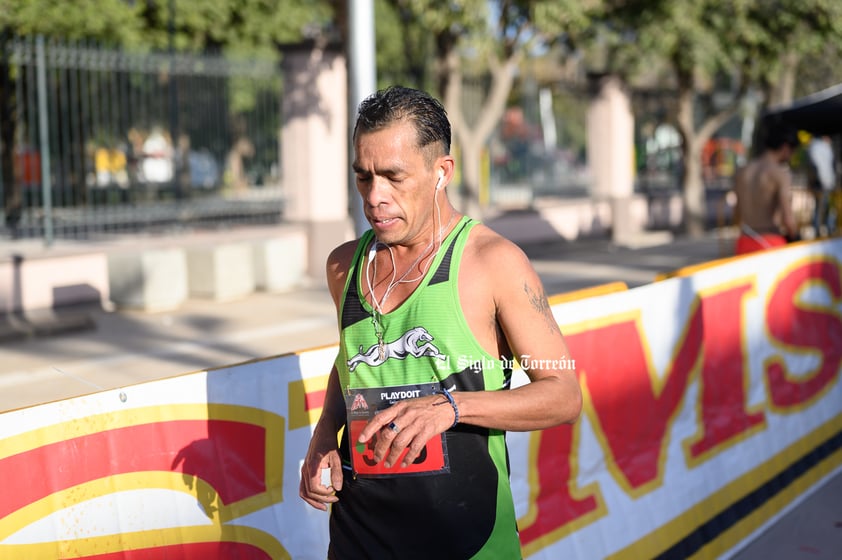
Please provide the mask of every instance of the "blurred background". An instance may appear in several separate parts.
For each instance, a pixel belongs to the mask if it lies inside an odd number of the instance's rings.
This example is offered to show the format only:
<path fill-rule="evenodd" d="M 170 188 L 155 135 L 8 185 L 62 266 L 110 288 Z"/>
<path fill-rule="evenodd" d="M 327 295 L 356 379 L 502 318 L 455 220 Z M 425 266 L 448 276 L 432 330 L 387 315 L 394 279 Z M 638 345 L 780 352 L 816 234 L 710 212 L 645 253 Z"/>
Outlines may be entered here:
<path fill-rule="evenodd" d="M 346 136 L 354 105 L 331 122 L 319 77 L 342 66 L 339 76 L 354 81 L 354 64 L 371 64 L 377 88 L 396 83 L 426 89 L 444 101 L 454 126 L 454 148 L 461 166 L 454 191 L 464 208 L 483 215 L 530 208 L 542 201 L 617 195 L 599 187 L 594 152 L 618 135 L 624 148 L 608 159 L 630 179 L 621 194 L 644 197 L 651 212 L 659 200 L 678 200 L 681 215 L 660 225 L 695 234 L 730 222 L 730 178 L 750 154 L 762 115 L 837 84 L 842 74 L 842 3 L 825 1 L 609 0 L 486 1 L 377 0 L 370 2 L 315 0 L 2 0 L 0 7 L 0 190 L 3 202 L 0 237 L 89 239 L 132 232 L 177 234 L 189 230 L 302 220 L 299 204 L 301 183 L 318 181 L 293 169 L 303 150 L 320 151 L 319 142 L 299 143 L 292 123 L 304 113 L 317 114 Z M 628 130 L 606 130 L 589 113 L 606 88 L 620 94 L 631 120 Z M 372 60 L 349 51 L 359 9 L 371 18 Z M 347 169 L 347 156 L 324 145 L 324 152 L 310 156 L 324 165 Z M 331 187 L 343 190 L 351 217 L 354 197 L 350 180 Z M 340 104 L 353 97 L 352 92 L 334 90 Z M 802 214 L 808 217 L 810 200 L 804 192 Z M 796 187 L 803 185 L 795 155 Z"/>

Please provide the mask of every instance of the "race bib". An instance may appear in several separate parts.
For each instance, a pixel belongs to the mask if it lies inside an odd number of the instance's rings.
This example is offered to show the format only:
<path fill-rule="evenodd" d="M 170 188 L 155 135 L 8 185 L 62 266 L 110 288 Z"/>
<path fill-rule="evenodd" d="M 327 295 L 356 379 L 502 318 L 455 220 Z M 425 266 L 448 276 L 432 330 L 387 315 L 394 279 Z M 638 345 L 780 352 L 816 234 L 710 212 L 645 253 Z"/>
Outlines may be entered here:
<path fill-rule="evenodd" d="M 429 440 L 417 458 L 408 466 L 402 468 L 401 463 L 408 450 L 407 448 L 391 468 L 386 468 L 383 461 L 377 463 L 374 459 L 374 450 L 379 434 L 375 434 L 367 443 L 358 442 L 359 437 L 369 420 L 398 401 L 430 395 L 441 388 L 438 384 L 425 384 L 390 387 L 351 389 L 346 393 L 347 424 L 349 428 L 349 438 L 351 459 L 355 474 L 364 477 L 386 477 L 412 475 L 430 475 L 450 472 L 446 446 L 446 441 L 443 434 L 438 434 Z"/>

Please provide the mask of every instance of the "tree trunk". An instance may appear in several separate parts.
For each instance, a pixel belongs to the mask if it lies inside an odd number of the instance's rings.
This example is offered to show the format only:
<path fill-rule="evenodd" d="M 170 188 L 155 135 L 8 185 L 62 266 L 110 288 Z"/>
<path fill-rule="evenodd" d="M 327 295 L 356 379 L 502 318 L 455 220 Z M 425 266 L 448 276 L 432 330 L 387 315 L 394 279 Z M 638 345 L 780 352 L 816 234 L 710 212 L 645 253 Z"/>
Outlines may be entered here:
<path fill-rule="evenodd" d="M 690 138 L 685 138 L 683 153 L 684 168 L 683 173 L 683 200 L 685 212 L 685 225 L 687 234 L 693 237 L 700 237 L 705 233 L 707 218 L 707 212 L 706 191 L 702 175 L 701 156 L 701 142 L 694 131 Z"/>
<path fill-rule="evenodd" d="M 448 112 L 455 138 L 459 143 L 462 153 L 462 182 L 460 191 L 461 195 L 459 205 L 461 211 L 482 220 L 482 209 L 479 202 L 482 151 L 501 119 L 514 81 L 515 72 L 521 56 L 518 52 L 503 61 L 491 60 L 491 86 L 483 101 L 478 119 L 472 126 L 467 122 L 462 106 L 463 76 L 458 53 L 453 48 L 440 53 L 445 75 L 444 82 L 444 104 Z"/>
<path fill-rule="evenodd" d="M 776 101 L 777 103 L 787 105 L 793 101 L 794 95 L 797 69 L 800 58 L 796 52 L 791 51 L 784 54 L 781 61 L 781 68 L 777 90 L 778 94 Z"/>
<path fill-rule="evenodd" d="M 687 234 L 693 237 L 703 236 L 707 226 L 708 205 L 706 187 L 704 183 L 702 169 L 702 154 L 704 146 L 717 130 L 736 114 L 743 92 L 736 94 L 732 102 L 705 120 L 700 126 L 696 126 L 694 116 L 694 93 L 690 87 L 680 88 L 679 96 L 677 121 L 680 134 L 682 138 L 682 152 L 683 170 L 681 183 L 684 213 L 684 224 Z"/>
<path fill-rule="evenodd" d="M 681 179 L 681 184 L 684 213 L 684 228 L 691 237 L 698 237 L 703 234 L 705 227 L 705 194 L 701 166 L 701 148 L 694 124 L 694 94 L 691 87 L 681 87 L 679 93 L 677 122 L 682 141 L 682 157 L 683 169 Z"/>
<path fill-rule="evenodd" d="M 480 220 L 483 218 L 483 209 L 479 202 L 481 166 L 481 155 L 483 146 L 483 142 L 471 141 L 464 141 L 460 143 L 462 150 L 462 197 L 460 201 L 461 211 L 470 216 Z"/>

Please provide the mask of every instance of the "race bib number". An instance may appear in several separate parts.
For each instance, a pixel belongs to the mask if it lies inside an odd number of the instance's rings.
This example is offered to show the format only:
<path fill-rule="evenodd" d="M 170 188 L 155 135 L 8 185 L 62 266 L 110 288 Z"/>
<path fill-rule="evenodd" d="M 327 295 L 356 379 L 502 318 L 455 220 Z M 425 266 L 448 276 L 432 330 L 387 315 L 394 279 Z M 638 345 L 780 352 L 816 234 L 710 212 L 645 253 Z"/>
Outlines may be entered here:
<path fill-rule="evenodd" d="M 396 402 L 407 399 L 430 395 L 441 387 L 437 384 L 425 384 L 378 388 L 350 389 L 346 396 L 347 419 L 349 430 L 349 441 L 351 448 L 351 458 L 355 474 L 364 477 L 386 477 L 412 475 L 431 475 L 449 472 L 449 465 L 444 434 L 438 434 L 429 440 L 417 458 L 408 466 L 402 468 L 401 463 L 408 450 L 407 448 L 391 468 L 386 468 L 383 461 L 377 463 L 374 458 L 374 450 L 379 434 L 375 434 L 366 444 L 358 442 L 359 437 L 370 419 Z"/>

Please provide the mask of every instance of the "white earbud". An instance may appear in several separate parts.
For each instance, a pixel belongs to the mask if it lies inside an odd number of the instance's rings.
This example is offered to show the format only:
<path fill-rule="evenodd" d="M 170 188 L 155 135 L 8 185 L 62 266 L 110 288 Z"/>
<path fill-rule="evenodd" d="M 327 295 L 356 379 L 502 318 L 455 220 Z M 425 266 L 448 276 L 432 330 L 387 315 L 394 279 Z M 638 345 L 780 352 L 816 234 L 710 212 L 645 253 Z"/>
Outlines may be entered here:
<path fill-rule="evenodd" d="M 440 168 L 438 176 L 438 180 L 435 187 L 435 190 L 439 190 L 442 186 L 442 182 L 444 178 L 444 171 Z"/>

